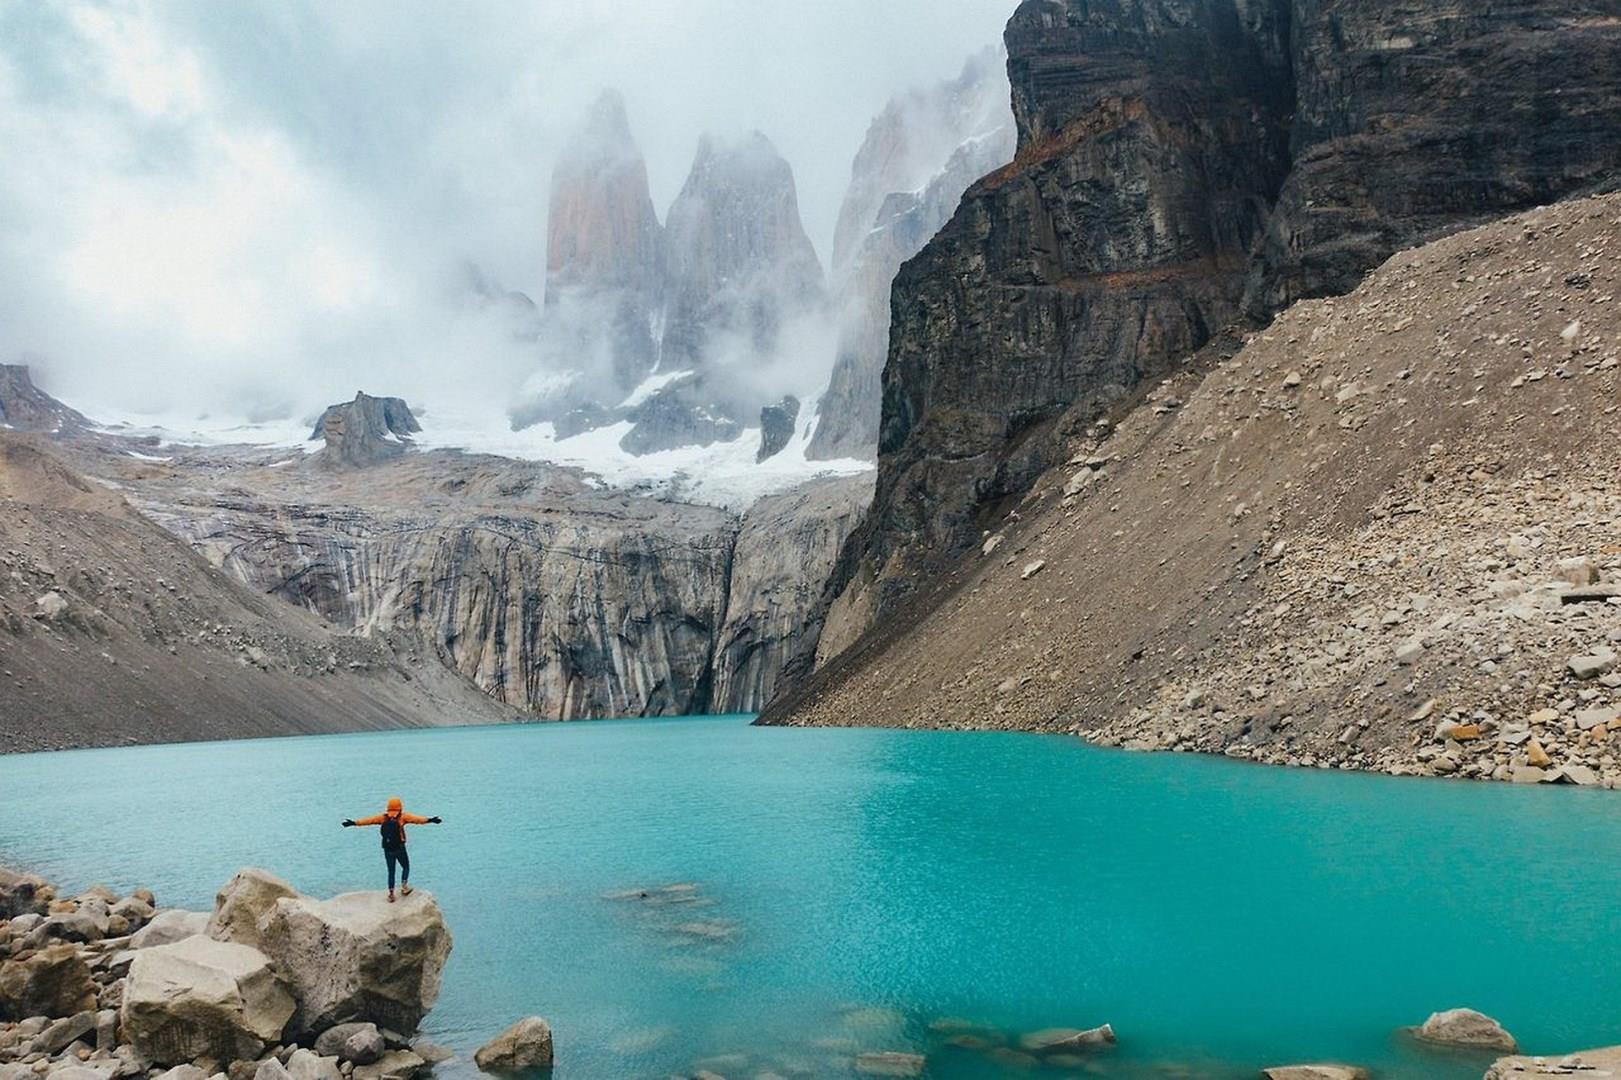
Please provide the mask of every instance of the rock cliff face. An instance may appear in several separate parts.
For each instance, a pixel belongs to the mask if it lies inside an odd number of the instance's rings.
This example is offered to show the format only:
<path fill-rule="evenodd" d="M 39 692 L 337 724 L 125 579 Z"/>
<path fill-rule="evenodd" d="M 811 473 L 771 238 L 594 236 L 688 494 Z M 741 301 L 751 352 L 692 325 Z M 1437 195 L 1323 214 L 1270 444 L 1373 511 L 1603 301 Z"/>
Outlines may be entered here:
<path fill-rule="evenodd" d="M 1290 132 L 1293 165 L 1256 255 L 1245 306 L 1256 316 L 1269 316 L 1297 298 L 1342 294 L 1396 250 L 1447 231 L 1577 193 L 1613 187 L 1621 159 L 1613 135 L 1621 121 L 1618 69 L 1621 65 L 1621 10 L 1610 0 L 1514 0 L 1486 5 L 1442 0 L 1416 5 L 1388 0 L 1294 0 L 1290 7 L 1296 112 Z"/>
<path fill-rule="evenodd" d="M 890 327 L 890 289 L 897 270 L 949 219 L 964 191 L 978 178 L 1007 162 L 1013 154 L 1014 130 L 1009 104 L 1009 88 L 999 50 L 989 49 L 969 60 L 958 78 L 896 97 L 872 123 L 852 165 L 850 185 L 840 209 L 834 241 L 832 278 L 839 337 L 829 388 L 821 399 L 816 428 L 807 454 L 813 458 L 874 457 L 877 443 L 881 378 Z"/>
<path fill-rule="evenodd" d="M 496 699 L 554 719 L 701 712 L 708 703 L 713 634 L 723 619 L 735 520 L 723 511 L 590 492 L 567 476 L 491 459 L 452 460 L 418 454 L 350 484 L 296 492 L 272 490 L 251 498 L 205 498 L 174 506 L 142 505 L 150 515 L 197 546 L 210 561 L 253 588 L 372 637 L 400 630 L 425 639 L 445 663 Z M 387 488 L 387 498 L 372 496 L 367 487 Z"/>
<path fill-rule="evenodd" d="M 421 452 L 356 473 L 237 470 L 230 493 L 204 491 L 195 482 L 145 492 L 139 507 L 241 583 L 367 637 L 420 639 L 448 666 L 496 700 L 551 719 L 672 714 L 752 709 L 772 695 L 783 659 L 797 648 L 827 570 L 866 499 L 870 479 L 813 481 L 795 492 L 763 500 L 740 519 L 727 511 L 592 490 L 569 471 L 494 458 Z"/>
<path fill-rule="evenodd" d="M 123 443 L 63 440 L 0 433 L 0 648 L 6 673 L 0 681 L 0 751 L 319 732 L 509 719 L 515 715 L 448 673 L 413 639 L 378 634 L 368 640 L 325 627 L 301 612 L 242 587 L 173 536 L 136 513 L 107 482 L 124 488 L 172 482 L 171 467 L 130 458 Z"/>
<path fill-rule="evenodd" d="M 720 630 L 715 660 L 714 709 L 718 712 L 751 712 L 761 710 L 774 694 L 784 665 L 805 643 L 811 617 L 837 554 L 871 497 L 872 474 L 815 482 L 761 500 L 744 516 L 736 539 L 726 616 Z"/>
<path fill-rule="evenodd" d="M 1559 202 L 1397 253 L 1347 296 L 1300 301 L 1237 346 L 1205 348 L 1114 423 L 1081 436 L 969 555 L 937 572 L 915 606 L 854 641 L 764 715 L 787 722 L 1031 729 L 1072 733 L 1106 745 L 1215 753 L 1259 762 L 1542 783 L 1621 785 L 1621 559 L 1612 539 L 1621 515 L 1621 462 L 1612 443 L 1621 378 L 1621 194 Z M 848 634 L 832 611 L 823 644 Z"/>
<path fill-rule="evenodd" d="M 666 299 L 660 366 L 666 371 L 690 371 L 694 375 L 662 385 L 630 416 L 635 425 L 622 444 L 635 453 L 734 438 L 781 392 L 766 373 L 789 345 L 796 323 L 820 312 L 826 302 L 822 270 L 801 223 L 792 171 L 766 137 L 757 132 L 731 144 L 706 136 L 700 143 L 689 175 L 667 216 L 664 250 Z"/>
<path fill-rule="evenodd" d="M 622 98 L 610 90 L 596 101 L 558 160 L 551 182 L 547 235 L 546 286 L 538 335 L 541 350 L 539 370 L 526 386 L 512 414 L 515 427 L 558 418 L 588 401 L 615 403 L 657 365 L 656 327 L 662 294 L 662 230 L 651 202 L 644 159 L 632 138 Z"/>
<path fill-rule="evenodd" d="M 879 474 L 872 512 L 841 558 L 829 609 L 857 633 L 911 592 L 924 569 L 974 542 L 1003 500 L 1022 494 L 1102 413 L 1176 365 L 1244 315 L 1268 315 L 1293 297 L 1344 290 L 1399 246 L 1478 218 L 1616 181 L 1621 144 L 1606 135 L 1620 120 L 1621 25 L 1612 3 L 1580 0 L 1483 6 L 1449 0 L 1318 3 L 1311 0 L 1025 0 L 1008 23 L 1006 42 L 1019 146 L 1014 162 L 972 186 L 952 220 L 896 277 L 888 361 L 884 372 Z"/>

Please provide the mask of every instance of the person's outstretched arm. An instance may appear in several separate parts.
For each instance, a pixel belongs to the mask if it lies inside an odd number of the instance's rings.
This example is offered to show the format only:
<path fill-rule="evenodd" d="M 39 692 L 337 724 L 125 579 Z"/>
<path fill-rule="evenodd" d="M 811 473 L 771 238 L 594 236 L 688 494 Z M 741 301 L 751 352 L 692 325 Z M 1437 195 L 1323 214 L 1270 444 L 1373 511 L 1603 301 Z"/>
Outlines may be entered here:
<path fill-rule="evenodd" d="M 342 823 L 343 827 L 366 826 L 380 825 L 383 821 L 386 815 L 377 815 L 357 820 L 353 819 L 345 819 Z"/>
<path fill-rule="evenodd" d="M 407 813 L 402 815 L 404 822 L 410 824 L 437 824 L 442 823 L 442 819 L 438 816 L 426 817 Z"/>

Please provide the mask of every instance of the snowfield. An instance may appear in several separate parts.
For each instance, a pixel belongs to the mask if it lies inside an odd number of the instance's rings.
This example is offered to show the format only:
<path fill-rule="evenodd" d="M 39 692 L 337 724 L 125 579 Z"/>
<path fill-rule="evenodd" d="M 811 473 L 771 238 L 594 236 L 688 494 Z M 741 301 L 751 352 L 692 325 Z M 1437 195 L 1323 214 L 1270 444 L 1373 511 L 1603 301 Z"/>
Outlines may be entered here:
<path fill-rule="evenodd" d="M 857 474 L 874 466 L 860 459 L 809 460 L 804 456 L 815 424 L 815 402 L 802 411 L 793 438 L 784 449 L 763 463 L 754 461 L 761 440 L 759 427 L 746 428 L 738 439 L 704 447 L 692 446 L 637 456 L 620 449 L 619 441 L 632 425 L 625 421 L 558 441 L 550 422 L 514 432 L 504 412 L 441 413 L 432 407 L 411 405 L 424 430 L 411 441 L 421 449 L 457 450 L 576 467 L 591 475 L 600 485 L 665 499 L 713 505 L 741 511 L 760 498 L 819 476 Z M 313 453 L 323 444 L 308 437 L 314 422 L 287 418 L 258 422 L 223 416 L 186 417 L 120 414 L 115 410 L 96 410 L 102 432 L 119 435 L 156 438 L 161 447 L 203 447 L 248 446 Z"/>

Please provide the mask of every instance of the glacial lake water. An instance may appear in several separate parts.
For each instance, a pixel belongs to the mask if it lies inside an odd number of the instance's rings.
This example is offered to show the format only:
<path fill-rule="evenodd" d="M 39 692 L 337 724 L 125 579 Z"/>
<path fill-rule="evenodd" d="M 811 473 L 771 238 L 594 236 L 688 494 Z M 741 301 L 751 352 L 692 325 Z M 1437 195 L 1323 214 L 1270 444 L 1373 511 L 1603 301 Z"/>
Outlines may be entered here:
<path fill-rule="evenodd" d="M 865 1049 L 927 1052 L 928 1076 L 948 1080 L 1012 1076 L 1251 1077 L 1261 1065 L 1339 1058 L 1372 1066 L 1385 1078 L 1479 1078 L 1487 1059 L 1425 1053 L 1392 1032 L 1436 1009 L 1467 1004 L 1499 1017 L 1534 1053 L 1621 1042 L 1621 797 L 1603 791 L 1542 789 L 1265 768 L 1187 755 L 1141 755 L 1095 749 L 1066 738 L 1003 734 L 749 728 L 746 716 L 422 731 L 0 756 L 0 863 L 25 865 L 72 887 L 151 885 L 163 904 L 203 908 L 239 865 L 263 865 L 314 895 L 382 886 L 376 831 L 340 829 L 341 818 L 378 812 L 389 794 L 446 823 L 410 831 L 416 884 L 438 896 L 456 938 L 441 997 L 424 1028 L 462 1056 L 439 1072 L 464 1075 L 472 1049 L 515 1017 L 538 1012 L 555 1025 L 560 1078 L 666 1077 L 706 1067 L 733 1080 L 769 1073 L 848 1077 L 850 1054 Z M 1047 1026 L 1115 1025 L 1121 1043 L 1081 1068 L 1023 1072 L 930 1029 L 941 1018 L 967 1018 L 1002 1039 Z M 643 900 L 614 894 L 675 884 L 694 886 Z"/>

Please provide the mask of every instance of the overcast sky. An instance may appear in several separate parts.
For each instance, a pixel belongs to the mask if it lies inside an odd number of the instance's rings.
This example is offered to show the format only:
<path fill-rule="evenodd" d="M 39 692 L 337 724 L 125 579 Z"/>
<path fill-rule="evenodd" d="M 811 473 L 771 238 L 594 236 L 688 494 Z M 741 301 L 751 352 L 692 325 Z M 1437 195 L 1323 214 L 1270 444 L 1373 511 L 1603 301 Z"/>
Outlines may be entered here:
<path fill-rule="evenodd" d="M 607 85 L 623 91 L 662 217 L 683 179 L 700 132 L 764 131 L 794 167 L 805 224 L 825 265 L 850 162 L 870 119 L 896 90 L 954 75 L 966 55 L 997 39 L 1014 0 L 536 0 L 527 4 L 172 0 L 58 4 L 0 0 L 0 360 L 31 355 L 48 387 L 92 405 L 284 409 L 364 386 L 374 392 L 430 393 L 446 370 L 467 369 L 448 384 L 517 379 L 522 357 L 484 355 L 482 329 L 466 325 L 448 301 L 456 268 L 469 260 L 506 285 L 540 298 L 547 185 L 553 156 L 588 101 Z"/>

